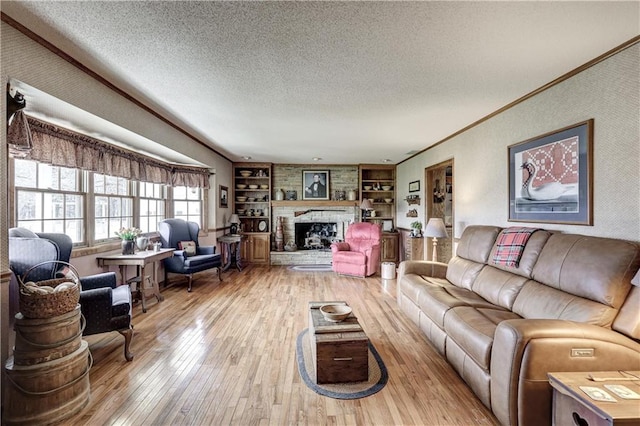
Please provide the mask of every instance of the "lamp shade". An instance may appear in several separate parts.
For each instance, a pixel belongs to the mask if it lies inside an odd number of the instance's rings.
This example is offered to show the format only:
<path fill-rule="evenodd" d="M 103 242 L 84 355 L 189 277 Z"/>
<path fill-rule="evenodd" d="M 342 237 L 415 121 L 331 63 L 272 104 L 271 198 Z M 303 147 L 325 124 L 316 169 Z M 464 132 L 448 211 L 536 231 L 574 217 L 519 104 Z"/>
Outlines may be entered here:
<path fill-rule="evenodd" d="M 373 210 L 373 206 L 370 200 L 368 199 L 364 199 L 361 204 L 360 207 L 360 209 L 365 210 Z"/>
<path fill-rule="evenodd" d="M 240 223 L 239 216 L 236 214 L 232 214 L 230 218 L 229 223 L 234 224 L 238 224 Z"/>
<path fill-rule="evenodd" d="M 424 236 L 428 237 L 441 238 L 448 237 L 445 225 L 441 218 L 431 218 L 428 222 L 424 232 Z"/>

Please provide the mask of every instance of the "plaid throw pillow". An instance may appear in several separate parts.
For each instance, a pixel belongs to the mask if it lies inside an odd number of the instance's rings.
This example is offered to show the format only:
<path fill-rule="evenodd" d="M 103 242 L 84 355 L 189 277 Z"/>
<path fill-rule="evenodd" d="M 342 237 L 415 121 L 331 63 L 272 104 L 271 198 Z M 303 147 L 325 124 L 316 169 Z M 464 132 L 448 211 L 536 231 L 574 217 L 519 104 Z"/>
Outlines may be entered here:
<path fill-rule="evenodd" d="M 180 249 L 184 251 L 187 257 L 188 256 L 192 256 L 196 254 L 196 243 L 193 241 L 180 241 L 178 245 Z"/>
<path fill-rule="evenodd" d="M 503 230 L 498 238 L 496 251 L 493 259 L 493 263 L 515 268 L 519 267 L 519 262 L 527 242 L 531 235 L 539 229 L 534 228 L 518 227 L 511 227 Z"/>

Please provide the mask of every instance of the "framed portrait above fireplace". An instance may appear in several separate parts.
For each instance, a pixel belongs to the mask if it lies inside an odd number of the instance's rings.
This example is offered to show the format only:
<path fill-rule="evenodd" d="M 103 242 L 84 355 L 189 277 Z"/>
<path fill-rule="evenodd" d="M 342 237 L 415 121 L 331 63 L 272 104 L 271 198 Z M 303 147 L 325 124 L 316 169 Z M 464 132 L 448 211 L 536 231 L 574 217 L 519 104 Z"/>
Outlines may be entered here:
<path fill-rule="evenodd" d="M 302 172 L 303 174 L 303 200 L 329 200 L 329 171 L 307 170 Z"/>

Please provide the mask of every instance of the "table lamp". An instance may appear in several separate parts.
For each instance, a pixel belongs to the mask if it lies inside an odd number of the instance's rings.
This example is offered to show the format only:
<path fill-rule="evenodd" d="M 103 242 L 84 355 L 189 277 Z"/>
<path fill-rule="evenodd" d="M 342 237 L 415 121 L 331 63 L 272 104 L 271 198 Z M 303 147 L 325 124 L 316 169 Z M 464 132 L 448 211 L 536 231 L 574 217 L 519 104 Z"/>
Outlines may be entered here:
<path fill-rule="evenodd" d="M 231 234 L 234 235 L 238 233 L 238 224 L 240 224 L 239 216 L 236 214 L 232 214 L 230 218 L 230 225 L 231 223 L 230 230 Z"/>
<path fill-rule="evenodd" d="M 424 232 L 424 236 L 433 238 L 433 242 L 432 261 L 437 261 L 437 238 L 444 238 L 448 237 L 445 225 L 441 218 L 431 218 L 428 222 Z"/>
<path fill-rule="evenodd" d="M 368 199 L 364 199 L 361 204 L 360 207 L 360 209 L 364 211 L 363 216 L 363 218 L 366 218 L 369 211 L 373 210 L 373 206 L 370 200 Z"/>

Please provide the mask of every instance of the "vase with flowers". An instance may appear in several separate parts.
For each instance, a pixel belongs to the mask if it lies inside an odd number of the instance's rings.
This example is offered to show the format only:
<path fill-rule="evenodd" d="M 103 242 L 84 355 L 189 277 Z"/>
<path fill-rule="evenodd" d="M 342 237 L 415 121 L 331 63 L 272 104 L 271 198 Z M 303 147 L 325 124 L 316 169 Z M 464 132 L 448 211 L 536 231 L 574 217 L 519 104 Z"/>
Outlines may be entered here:
<path fill-rule="evenodd" d="M 122 254 L 125 255 L 135 254 L 135 250 L 136 242 L 135 244 L 136 237 L 140 235 L 142 232 L 139 228 L 131 227 L 127 228 L 123 227 L 119 230 L 114 233 L 121 239 Z"/>

